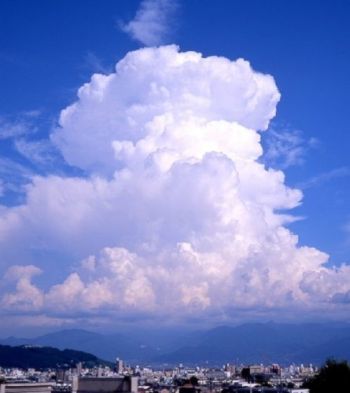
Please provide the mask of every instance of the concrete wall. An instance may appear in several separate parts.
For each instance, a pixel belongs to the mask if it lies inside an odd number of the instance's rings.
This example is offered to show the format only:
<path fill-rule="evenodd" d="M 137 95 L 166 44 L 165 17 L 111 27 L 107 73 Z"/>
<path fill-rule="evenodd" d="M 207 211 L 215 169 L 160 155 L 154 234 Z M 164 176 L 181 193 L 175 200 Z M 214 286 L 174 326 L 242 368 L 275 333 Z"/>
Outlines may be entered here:
<path fill-rule="evenodd" d="M 72 392 L 81 393 L 137 393 L 138 385 L 137 381 L 138 381 L 137 377 L 116 377 L 112 378 L 104 377 L 99 378 L 93 377 L 82 377 L 78 378 L 76 382 L 74 380 Z"/>
<path fill-rule="evenodd" d="M 52 389 L 52 385 L 50 384 L 38 383 L 22 383 L 18 384 L 14 383 L 10 384 L 6 383 L 0 385 L 0 393 L 51 393 Z"/>

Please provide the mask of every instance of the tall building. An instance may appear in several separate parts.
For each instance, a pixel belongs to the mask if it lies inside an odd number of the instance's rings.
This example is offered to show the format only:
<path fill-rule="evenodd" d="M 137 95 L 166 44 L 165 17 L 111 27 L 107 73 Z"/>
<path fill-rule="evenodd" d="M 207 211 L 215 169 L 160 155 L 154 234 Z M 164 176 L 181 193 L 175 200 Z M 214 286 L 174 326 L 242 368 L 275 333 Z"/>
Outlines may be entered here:
<path fill-rule="evenodd" d="M 118 374 L 122 374 L 124 369 L 123 361 L 121 359 L 117 358 L 116 360 L 116 364 L 115 367 L 116 371 Z"/>
<path fill-rule="evenodd" d="M 76 364 L 77 375 L 79 375 L 79 377 L 82 373 L 82 363 L 80 362 Z"/>

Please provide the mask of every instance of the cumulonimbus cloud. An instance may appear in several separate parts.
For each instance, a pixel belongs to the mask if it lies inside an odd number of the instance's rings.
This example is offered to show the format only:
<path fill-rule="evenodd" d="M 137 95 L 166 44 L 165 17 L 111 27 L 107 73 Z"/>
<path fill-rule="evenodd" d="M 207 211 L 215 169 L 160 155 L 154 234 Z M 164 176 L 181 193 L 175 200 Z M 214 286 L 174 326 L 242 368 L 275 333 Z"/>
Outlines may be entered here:
<path fill-rule="evenodd" d="M 50 264 L 37 250 L 46 250 L 45 255 L 63 255 L 61 269 L 67 276 L 44 289 L 34 284 L 30 274 L 6 291 L 1 302 L 3 310 L 32 308 L 47 315 L 89 313 L 96 315 L 106 310 L 114 315 L 137 314 L 178 318 L 212 315 L 234 318 L 237 313 L 258 311 L 265 314 L 286 309 L 320 311 L 330 309 L 344 317 L 345 302 L 339 302 L 349 294 L 349 267 L 326 268 L 328 256 L 315 248 L 300 246 L 297 237 L 287 226 L 294 218 L 287 211 L 301 204 L 302 192 L 286 186 L 283 172 L 268 168 L 261 163 L 260 131 L 266 130 L 275 113 L 280 94 L 272 77 L 258 73 L 244 60 L 231 61 L 221 57 L 203 57 L 197 52 L 180 52 L 176 46 L 142 49 L 128 54 L 116 66 L 115 72 L 109 75 L 95 74 L 90 81 L 79 89 L 77 101 L 62 111 L 58 126 L 51 137 L 68 163 L 84 170 L 85 177 L 35 177 L 27 189 L 26 203 L 20 206 L 2 209 L 0 221 L 1 242 L 4 249 L 19 241 L 23 250 L 35 250 L 44 276 Z M 32 300 L 23 304 L 24 295 Z"/>

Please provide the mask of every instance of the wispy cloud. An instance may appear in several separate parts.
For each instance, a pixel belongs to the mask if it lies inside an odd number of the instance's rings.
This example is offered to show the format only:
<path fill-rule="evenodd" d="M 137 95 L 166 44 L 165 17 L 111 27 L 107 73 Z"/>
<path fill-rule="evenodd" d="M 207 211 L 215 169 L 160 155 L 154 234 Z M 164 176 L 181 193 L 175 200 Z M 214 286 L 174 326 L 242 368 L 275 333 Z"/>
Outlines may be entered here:
<path fill-rule="evenodd" d="M 313 187 L 319 186 L 334 179 L 339 178 L 350 176 L 350 168 L 348 167 L 341 167 L 325 172 L 323 172 L 317 175 L 312 177 L 301 183 L 297 185 L 299 187 L 297 188 L 305 189 Z"/>
<path fill-rule="evenodd" d="M 57 154 L 54 147 L 49 139 L 45 139 L 33 141 L 29 141 L 23 138 L 15 140 L 15 147 L 18 153 L 33 163 L 39 165 L 47 165 L 53 162 Z"/>
<path fill-rule="evenodd" d="M 41 110 L 31 110 L 27 111 L 23 111 L 13 115 L 0 115 L 0 141 L 2 141 L 2 156 L 0 159 L 0 177 L 1 183 L 0 196 L 6 196 L 8 192 L 13 193 L 23 193 L 23 185 L 28 184 L 36 172 L 44 172 L 51 167 L 57 154 L 49 139 L 45 138 L 38 139 L 39 134 L 43 125 L 43 118 Z"/>
<path fill-rule="evenodd" d="M 297 130 L 291 130 L 287 129 L 281 130 L 271 129 L 264 135 L 265 153 L 263 158 L 265 163 L 271 166 L 285 169 L 289 167 L 304 164 L 305 156 L 308 150 L 317 146 L 319 142 L 316 138 L 312 138 L 306 139 L 301 131 Z"/>
<path fill-rule="evenodd" d="M 0 177 L 3 179 L 14 177 L 19 177 L 28 179 L 32 176 L 33 172 L 27 167 L 9 158 L 3 157 L 4 158 L 0 158 Z"/>
<path fill-rule="evenodd" d="M 109 65 L 109 66 L 105 64 L 103 60 L 93 52 L 89 51 L 86 55 L 84 61 L 84 68 L 95 73 L 95 72 L 99 73 L 108 74 L 112 72 L 113 71 L 113 67 Z"/>
<path fill-rule="evenodd" d="M 8 192 L 12 192 L 16 193 L 20 195 L 24 193 L 23 185 L 29 183 L 34 174 L 29 168 L 9 158 L 3 157 L 0 160 L 0 197 L 4 196 Z"/>
<path fill-rule="evenodd" d="M 140 4 L 135 16 L 129 23 L 120 23 L 120 28 L 134 39 L 147 46 L 154 46 L 166 43 L 171 32 L 171 21 L 178 6 L 178 2 L 175 0 L 143 0 Z"/>
<path fill-rule="evenodd" d="M 37 131 L 37 127 L 35 124 L 36 121 L 41 114 L 40 110 L 32 110 L 30 111 L 22 112 L 15 116 L 8 116 L 0 115 L 0 140 L 11 139 L 21 137 L 21 136 L 35 133 Z"/>
<path fill-rule="evenodd" d="M 4 192 L 4 184 L 2 180 L 0 178 L 0 197 L 3 196 Z"/>
<path fill-rule="evenodd" d="M 24 135 L 33 131 L 33 128 L 31 123 L 26 119 L 21 119 L 11 120 L 4 118 L 0 118 L 0 140 L 2 140 L 14 138 Z"/>

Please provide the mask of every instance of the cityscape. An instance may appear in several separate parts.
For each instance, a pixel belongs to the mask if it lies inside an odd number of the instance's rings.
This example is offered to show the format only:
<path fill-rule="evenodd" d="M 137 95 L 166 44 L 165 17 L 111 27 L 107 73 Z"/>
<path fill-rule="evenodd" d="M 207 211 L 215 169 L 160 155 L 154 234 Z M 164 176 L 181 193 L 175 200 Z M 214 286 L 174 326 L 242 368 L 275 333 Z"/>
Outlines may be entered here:
<path fill-rule="evenodd" d="M 203 357 L 199 362 L 200 347 L 189 347 L 187 353 L 179 350 L 178 354 L 184 358 L 184 363 L 176 363 L 172 354 L 146 358 L 142 351 L 150 343 L 145 339 L 135 352 L 131 347 L 128 353 L 121 342 L 123 338 L 129 347 L 131 340 L 121 336 L 107 337 L 107 343 L 113 351 L 122 351 L 132 362 L 119 357 L 113 360 L 111 353 L 104 348 L 105 336 L 82 330 L 68 330 L 37 337 L 18 346 L 20 339 L 12 337 L 7 339 L 12 345 L 4 345 L 4 339 L 0 344 L 0 379 L 1 393 L 50 392 L 70 392 L 169 393 L 226 393 L 249 392 L 304 393 L 330 391 L 342 391 L 350 377 L 350 367 L 346 361 L 332 358 L 314 363 L 282 362 L 261 363 L 256 360 L 263 358 L 260 346 L 253 344 L 253 349 L 255 362 L 242 362 L 237 357 L 240 345 L 251 338 L 246 334 L 253 326 L 245 325 L 236 328 L 245 332 L 245 338 L 235 336 L 228 337 L 227 331 L 235 331 L 235 328 L 221 328 L 219 332 L 229 350 L 226 356 L 218 341 L 209 344 L 210 352 L 203 351 Z M 100 347 L 101 358 L 84 351 L 80 348 L 92 348 L 92 342 Z M 270 323 L 276 334 L 278 329 L 287 329 L 292 340 L 292 326 L 281 326 Z M 286 360 L 290 342 L 279 342 Z M 263 341 L 265 335 L 257 330 L 262 327 L 266 331 L 266 325 L 254 326 L 256 335 Z M 310 334 L 317 335 L 319 331 L 325 332 L 325 325 L 316 325 Z M 297 327 L 299 340 L 303 340 L 300 329 L 305 331 L 309 329 L 306 325 Z M 268 340 L 264 351 L 272 351 L 273 345 Z M 34 343 L 51 344 L 62 349 L 40 345 Z M 311 359 L 304 353 L 299 353 L 299 358 Z M 247 342 L 244 346 L 247 354 L 251 351 Z M 348 349 L 344 349 L 344 358 L 348 356 Z M 215 349 L 219 349 L 219 359 L 215 353 Z M 197 353 L 197 357 L 191 357 L 189 353 Z M 229 361 L 219 361 L 227 358 L 236 359 Z M 67 344 L 76 349 L 66 349 Z M 160 336 L 157 344 L 161 345 L 162 341 Z M 322 388 L 327 390 L 319 390 L 320 380 Z M 341 336 L 337 329 L 335 335 Z M 233 346 L 227 341 L 233 340 Z M 292 351 L 298 351 L 294 345 Z M 343 331 L 349 331 L 347 326 Z M 182 335 L 182 342 L 186 341 Z"/>
<path fill-rule="evenodd" d="M 350 0 L 0 0 L 0 393 L 350 393 L 350 164 L 349 101 L 350 79 Z"/>
<path fill-rule="evenodd" d="M 227 393 L 246 392 L 271 392 L 308 393 L 309 389 L 303 387 L 307 381 L 317 373 L 318 368 L 311 365 L 292 365 L 283 368 L 276 364 L 270 365 L 250 365 L 250 366 L 227 364 L 220 368 L 186 367 L 181 364 L 172 368 L 155 369 L 150 367 L 131 366 L 124 364 L 123 360 L 117 359 L 114 366 L 86 368 L 80 362 L 74 368 L 61 368 L 53 370 L 38 371 L 34 369 L 23 370 L 17 369 L 2 369 L 0 377 L 7 380 L 2 391 L 6 392 L 104 392 L 108 391 L 112 392 L 151 393 L 157 392 L 168 393 L 223 392 Z"/>

